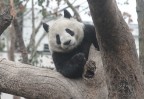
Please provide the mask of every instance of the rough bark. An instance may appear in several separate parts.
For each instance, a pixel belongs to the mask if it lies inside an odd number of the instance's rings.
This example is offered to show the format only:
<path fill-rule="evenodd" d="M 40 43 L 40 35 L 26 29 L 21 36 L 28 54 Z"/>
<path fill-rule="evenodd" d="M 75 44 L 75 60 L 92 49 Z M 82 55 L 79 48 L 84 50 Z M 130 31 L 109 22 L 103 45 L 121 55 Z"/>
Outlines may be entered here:
<path fill-rule="evenodd" d="M 7 8 L 7 10 L 6 8 L 2 14 L 0 14 L 0 36 L 2 34 L 7 27 L 11 24 L 12 18 L 11 14 L 10 13 L 10 7 Z"/>
<path fill-rule="evenodd" d="M 144 74 L 144 1 L 142 0 L 136 0 L 137 2 L 137 10 L 138 20 L 139 34 L 139 57 L 140 65 L 142 66 L 143 72 Z"/>
<path fill-rule="evenodd" d="M 89 59 L 95 60 L 97 69 L 96 68 L 96 73 L 94 78 L 92 79 L 86 79 L 88 80 L 80 79 L 75 80 L 73 79 L 69 79 L 64 77 L 60 74 L 54 70 L 51 70 L 43 68 L 36 67 L 20 63 L 15 63 L 11 61 L 8 61 L 4 59 L 0 59 L 0 91 L 16 95 L 21 96 L 32 99 L 107 99 L 108 94 L 105 80 L 103 68 L 101 60 L 100 53 L 98 52 L 93 48 L 92 47 L 91 58 Z M 96 55 L 97 57 L 94 56 Z"/>
<path fill-rule="evenodd" d="M 116 4 L 115 0 L 94 0 L 96 1 L 90 0 L 86 0 L 88 1 L 93 20 L 97 31 L 97 35 L 101 51 L 102 59 L 104 67 L 104 69 L 106 72 L 106 80 L 108 88 L 109 94 L 109 99 L 143 99 L 144 95 L 143 84 L 143 76 L 141 71 L 141 67 L 139 65 L 138 58 L 134 41 L 132 34 L 131 34 L 127 25 L 122 17 L 122 16 Z"/>

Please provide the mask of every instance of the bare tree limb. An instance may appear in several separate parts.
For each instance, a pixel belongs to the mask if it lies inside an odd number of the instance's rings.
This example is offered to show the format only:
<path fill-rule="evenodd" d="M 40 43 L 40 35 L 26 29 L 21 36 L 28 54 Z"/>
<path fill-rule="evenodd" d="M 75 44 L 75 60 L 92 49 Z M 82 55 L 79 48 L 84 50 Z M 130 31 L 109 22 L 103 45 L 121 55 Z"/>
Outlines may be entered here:
<path fill-rule="evenodd" d="M 40 43 L 46 35 L 48 33 L 44 32 L 42 36 L 41 36 L 36 44 L 36 46 L 35 46 L 33 51 L 30 57 L 30 64 L 36 54 L 37 49 Z"/>
<path fill-rule="evenodd" d="M 86 80 L 82 79 L 73 80 L 75 79 L 69 79 L 64 77 L 60 74 L 54 70 L 52 70 L 44 68 L 40 68 L 24 64 L 20 63 L 14 63 L 14 62 L 3 59 L 0 59 L 0 91 L 7 93 L 13 94 L 15 95 L 22 96 L 26 98 L 35 99 L 96 99 L 106 99 L 107 95 L 107 89 L 105 81 L 104 73 L 100 55 L 101 54 L 94 49 L 96 48 L 91 48 L 92 55 L 94 55 L 92 59 L 95 59 L 97 69 L 96 71 L 95 78 Z M 96 55 L 97 57 L 94 56 Z"/>
<path fill-rule="evenodd" d="M 39 30 L 42 25 L 42 22 L 40 22 L 35 30 L 35 34 L 37 34 Z M 42 19 L 43 21 L 43 18 Z"/>
<path fill-rule="evenodd" d="M 11 23 L 12 19 L 12 15 L 10 13 L 10 7 L 7 8 L 7 10 L 6 8 L 2 14 L 0 14 L 0 36 L 4 31 Z"/>
<path fill-rule="evenodd" d="M 31 0 L 32 2 L 32 33 L 30 39 L 29 48 L 31 48 L 31 52 L 34 48 L 35 46 L 35 35 L 36 37 L 35 28 L 35 19 L 34 6 L 34 2 L 35 1 Z M 29 50 L 29 49 L 28 48 L 28 50 Z"/>
<path fill-rule="evenodd" d="M 33 38 L 34 32 L 36 37 L 36 33 L 37 34 L 39 30 L 42 25 L 42 22 L 40 22 L 37 27 L 36 29 L 35 27 L 35 31 L 32 32 L 31 37 L 32 38 Z M 32 40 L 31 38 L 30 41 L 27 47 L 28 51 L 31 45 Z M 43 18 L 42 19 L 43 21 Z"/>

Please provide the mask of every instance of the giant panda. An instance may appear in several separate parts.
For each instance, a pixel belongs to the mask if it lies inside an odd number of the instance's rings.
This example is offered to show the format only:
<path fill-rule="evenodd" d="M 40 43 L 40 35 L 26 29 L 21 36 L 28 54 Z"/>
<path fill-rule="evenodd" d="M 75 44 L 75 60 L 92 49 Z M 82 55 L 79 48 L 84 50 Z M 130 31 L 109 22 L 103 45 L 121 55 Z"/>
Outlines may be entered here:
<path fill-rule="evenodd" d="M 66 10 L 64 10 L 64 17 L 60 18 L 56 20 L 50 25 L 43 23 L 43 27 L 46 32 L 48 32 L 48 41 L 50 52 L 51 50 L 53 60 L 57 71 L 61 73 L 62 75 L 66 77 L 75 79 L 76 78 L 81 78 L 84 70 L 84 65 L 85 65 L 88 58 L 89 50 L 92 43 L 98 51 L 99 50 L 99 46 L 96 38 L 96 34 L 94 26 L 92 25 L 82 23 L 73 18 L 72 17 L 70 13 Z"/>

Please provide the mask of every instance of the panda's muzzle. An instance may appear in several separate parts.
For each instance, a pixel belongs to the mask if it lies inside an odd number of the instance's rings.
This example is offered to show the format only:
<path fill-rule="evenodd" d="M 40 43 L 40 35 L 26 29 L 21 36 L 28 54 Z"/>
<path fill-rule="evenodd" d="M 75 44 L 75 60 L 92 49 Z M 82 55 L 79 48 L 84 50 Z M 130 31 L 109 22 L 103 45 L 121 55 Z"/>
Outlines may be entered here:
<path fill-rule="evenodd" d="M 69 40 L 65 42 L 64 41 L 63 45 L 69 45 L 71 42 L 71 40 Z"/>

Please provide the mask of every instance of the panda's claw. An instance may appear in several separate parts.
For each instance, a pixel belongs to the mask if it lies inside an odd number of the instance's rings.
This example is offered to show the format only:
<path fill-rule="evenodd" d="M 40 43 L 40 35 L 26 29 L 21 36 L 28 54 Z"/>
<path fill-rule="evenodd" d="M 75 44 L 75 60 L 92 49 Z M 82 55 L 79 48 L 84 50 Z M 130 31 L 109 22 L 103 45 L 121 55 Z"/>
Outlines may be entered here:
<path fill-rule="evenodd" d="M 86 79 L 93 78 L 94 77 L 96 69 L 96 63 L 92 60 L 88 60 L 90 61 L 87 61 L 84 67 L 83 79 L 84 78 L 88 78 Z"/>

